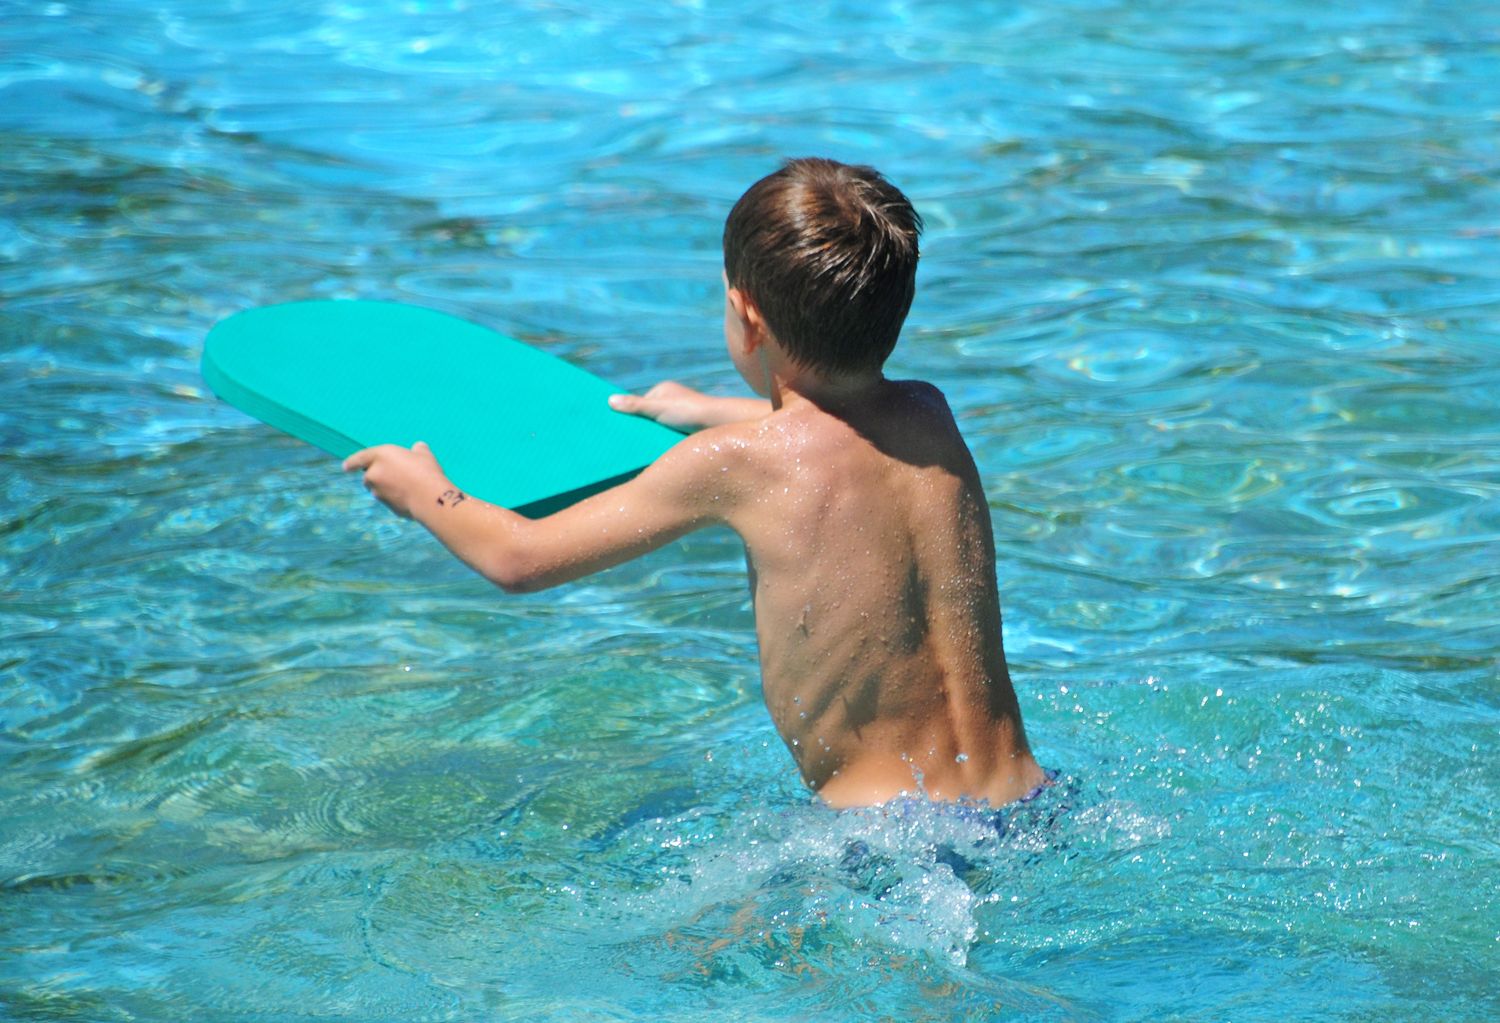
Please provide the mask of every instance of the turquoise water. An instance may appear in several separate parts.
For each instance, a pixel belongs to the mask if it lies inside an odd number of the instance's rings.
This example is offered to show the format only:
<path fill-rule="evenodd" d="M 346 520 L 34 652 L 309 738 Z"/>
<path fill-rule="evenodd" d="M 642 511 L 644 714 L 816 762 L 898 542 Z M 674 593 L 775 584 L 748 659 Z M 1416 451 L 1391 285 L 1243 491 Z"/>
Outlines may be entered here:
<path fill-rule="evenodd" d="M 1500 1017 L 1500 673 L 1500 188 L 1500 4 L 1477 2 L 1050 2 L 946 4 L 0 2 L 0 1017 L 21 1020 L 1490 1020 Z M 706 533 L 578 586 L 512 599 L 468 576 L 425 534 L 383 513 L 327 458 L 217 403 L 196 373 L 203 334 L 223 314 L 273 300 L 344 296 L 421 302 L 516 334 L 631 388 L 669 376 L 717 390 L 734 382 L 718 341 L 718 233 L 729 203 L 784 154 L 874 162 L 910 192 L 929 225 L 918 301 L 891 370 L 935 380 L 958 409 L 992 498 L 1013 668 L 1038 754 L 1073 780 L 999 838 L 950 812 L 833 814 L 810 803 L 761 708 L 740 551 L 732 536 Z"/>

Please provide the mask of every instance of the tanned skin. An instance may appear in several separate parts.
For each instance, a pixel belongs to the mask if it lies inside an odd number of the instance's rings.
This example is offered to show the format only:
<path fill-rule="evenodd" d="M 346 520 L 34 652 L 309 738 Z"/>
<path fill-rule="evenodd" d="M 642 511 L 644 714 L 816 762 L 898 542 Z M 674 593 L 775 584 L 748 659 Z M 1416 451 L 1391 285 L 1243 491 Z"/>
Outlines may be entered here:
<path fill-rule="evenodd" d="M 975 465 L 941 393 L 928 383 L 888 380 L 879 372 L 836 374 L 808 370 L 787 356 L 748 295 L 726 284 L 725 333 L 730 359 L 760 399 L 714 398 L 674 383 L 659 384 L 644 396 L 615 396 L 612 407 L 680 428 L 699 428 L 633 479 L 538 521 L 464 495 L 448 480 L 426 444 L 360 450 L 343 463 L 391 510 L 422 523 L 462 561 L 510 593 L 544 589 L 623 563 L 707 525 L 728 525 L 745 543 L 767 708 L 807 784 L 832 807 L 876 805 L 903 794 L 1007 804 L 1047 782 L 1029 749 L 1003 651 L 993 540 L 988 508 Z"/>

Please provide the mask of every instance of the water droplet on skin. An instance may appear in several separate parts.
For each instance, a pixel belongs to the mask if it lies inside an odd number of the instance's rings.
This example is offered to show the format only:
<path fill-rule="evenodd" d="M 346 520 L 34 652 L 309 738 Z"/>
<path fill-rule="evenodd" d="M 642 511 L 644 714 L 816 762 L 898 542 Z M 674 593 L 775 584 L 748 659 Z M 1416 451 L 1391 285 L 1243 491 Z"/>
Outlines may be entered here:
<path fill-rule="evenodd" d="M 961 764 L 966 763 L 969 759 L 969 755 L 965 753 L 958 753 L 955 758 L 955 763 Z"/>

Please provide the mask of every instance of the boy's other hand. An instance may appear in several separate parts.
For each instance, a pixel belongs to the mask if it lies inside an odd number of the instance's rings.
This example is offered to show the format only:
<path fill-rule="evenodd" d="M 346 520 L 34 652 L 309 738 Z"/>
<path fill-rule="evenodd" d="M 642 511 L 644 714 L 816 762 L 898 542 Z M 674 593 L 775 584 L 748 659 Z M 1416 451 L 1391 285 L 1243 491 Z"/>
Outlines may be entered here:
<path fill-rule="evenodd" d="M 674 429 L 690 432 L 707 424 L 706 407 L 709 400 L 707 396 L 696 390 L 672 381 L 664 381 L 655 385 L 642 395 L 618 394 L 610 396 L 609 403 L 614 410 L 647 418 Z"/>
<path fill-rule="evenodd" d="M 343 464 L 344 472 L 363 471 L 365 488 L 402 518 L 413 518 L 413 507 L 420 501 L 431 502 L 439 499 L 452 487 L 426 443 L 418 442 L 409 449 L 398 445 L 381 445 L 361 450 L 348 457 Z"/>

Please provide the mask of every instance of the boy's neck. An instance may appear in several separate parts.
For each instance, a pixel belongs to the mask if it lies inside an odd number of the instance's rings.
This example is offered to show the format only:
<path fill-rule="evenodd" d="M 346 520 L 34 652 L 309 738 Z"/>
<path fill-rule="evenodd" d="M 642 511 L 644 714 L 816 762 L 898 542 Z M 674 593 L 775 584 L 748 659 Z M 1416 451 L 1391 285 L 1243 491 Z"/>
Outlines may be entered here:
<path fill-rule="evenodd" d="M 878 370 L 854 374 L 826 374 L 810 370 L 794 369 L 772 374 L 772 401 L 774 409 L 797 404 L 804 401 L 821 408 L 837 408 L 857 404 L 874 394 L 885 381 L 883 373 Z"/>
<path fill-rule="evenodd" d="M 850 407 L 874 395 L 886 381 L 881 368 L 856 371 L 829 371 L 806 366 L 793 359 L 775 337 L 762 326 L 759 339 L 754 348 L 765 388 L 761 393 L 770 398 L 773 409 L 805 401 L 825 410 Z"/>

